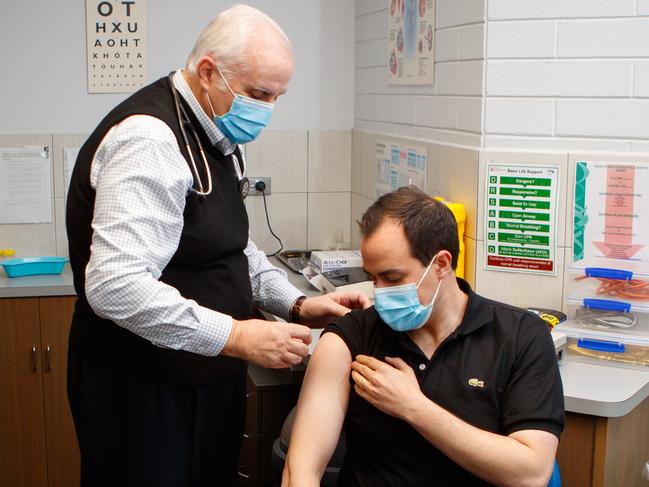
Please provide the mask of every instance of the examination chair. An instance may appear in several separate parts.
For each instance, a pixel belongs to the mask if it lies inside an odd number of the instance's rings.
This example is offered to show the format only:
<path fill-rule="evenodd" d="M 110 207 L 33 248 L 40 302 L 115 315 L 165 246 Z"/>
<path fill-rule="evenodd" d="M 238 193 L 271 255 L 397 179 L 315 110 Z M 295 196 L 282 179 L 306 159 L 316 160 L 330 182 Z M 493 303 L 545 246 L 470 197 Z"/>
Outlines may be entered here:
<path fill-rule="evenodd" d="M 274 468 L 280 475 L 280 479 L 283 470 L 289 443 L 292 428 L 296 412 L 296 407 L 294 407 L 285 420 L 282 427 L 279 438 L 274 441 L 271 456 L 271 461 Z M 345 433 L 343 429 L 337 445 L 331 459 L 324 472 L 321 482 L 321 487 L 335 487 L 337 484 L 337 478 L 341 468 L 346 450 L 345 445 Z"/>

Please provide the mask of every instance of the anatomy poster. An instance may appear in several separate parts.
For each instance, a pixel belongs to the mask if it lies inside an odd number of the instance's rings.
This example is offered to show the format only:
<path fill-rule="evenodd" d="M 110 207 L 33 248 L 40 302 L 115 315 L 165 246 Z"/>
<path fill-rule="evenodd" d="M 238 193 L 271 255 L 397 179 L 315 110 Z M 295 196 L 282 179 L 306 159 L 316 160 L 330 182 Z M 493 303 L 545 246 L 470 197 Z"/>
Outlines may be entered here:
<path fill-rule="evenodd" d="M 425 147 L 413 146 L 406 146 L 377 139 L 376 146 L 376 198 L 404 186 L 413 185 L 426 192 L 426 181 L 427 151 Z"/>
<path fill-rule="evenodd" d="M 633 163 L 580 161 L 576 163 L 575 182 L 573 250 L 573 262 L 585 259 L 591 263 L 593 259 L 602 258 L 628 259 L 649 261 L 649 183 L 649 163 Z"/>
<path fill-rule="evenodd" d="M 390 85 L 429 85 L 434 83 L 434 49 L 435 13 L 435 0 L 389 0 L 388 51 L 388 63 L 390 75 Z"/>

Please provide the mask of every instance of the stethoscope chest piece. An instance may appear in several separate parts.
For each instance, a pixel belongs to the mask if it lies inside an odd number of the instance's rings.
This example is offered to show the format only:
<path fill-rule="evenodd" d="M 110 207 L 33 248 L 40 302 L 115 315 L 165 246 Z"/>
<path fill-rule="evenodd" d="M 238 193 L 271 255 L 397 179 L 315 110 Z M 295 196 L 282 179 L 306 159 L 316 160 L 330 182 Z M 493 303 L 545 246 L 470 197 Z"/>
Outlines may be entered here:
<path fill-rule="evenodd" d="M 248 178 L 244 176 L 239 180 L 238 185 L 239 192 L 242 199 L 244 199 L 248 196 L 250 189 L 250 182 Z"/>

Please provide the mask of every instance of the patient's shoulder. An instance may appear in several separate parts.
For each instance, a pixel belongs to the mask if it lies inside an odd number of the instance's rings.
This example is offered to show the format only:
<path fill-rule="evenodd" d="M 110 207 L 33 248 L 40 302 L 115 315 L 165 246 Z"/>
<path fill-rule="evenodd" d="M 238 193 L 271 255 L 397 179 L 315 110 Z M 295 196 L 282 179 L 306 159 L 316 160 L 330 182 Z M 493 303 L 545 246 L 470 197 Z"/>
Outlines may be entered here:
<path fill-rule="evenodd" d="M 326 327 L 323 333 L 334 333 L 342 338 L 350 350 L 353 356 L 359 353 L 363 353 L 367 349 L 367 345 L 377 333 L 381 333 L 383 329 L 381 326 L 382 323 L 379 316 L 374 307 L 371 307 L 365 310 L 353 310 L 345 316 L 341 317 Z"/>

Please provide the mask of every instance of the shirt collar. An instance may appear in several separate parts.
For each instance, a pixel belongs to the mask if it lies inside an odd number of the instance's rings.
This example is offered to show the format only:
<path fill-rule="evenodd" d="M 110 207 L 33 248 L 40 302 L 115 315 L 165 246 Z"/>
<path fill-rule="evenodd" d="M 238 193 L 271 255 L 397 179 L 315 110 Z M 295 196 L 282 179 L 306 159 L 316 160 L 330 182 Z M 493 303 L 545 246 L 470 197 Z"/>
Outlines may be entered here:
<path fill-rule="evenodd" d="M 182 74 L 182 70 L 177 70 L 173 75 L 173 80 L 174 86 L 188 104 L 190 108 L 209 137 L 212 144 L 216 147 L 225 155 L 230 155 L 234 151 L 236 146 L 219 130 L 211 119 L 207 115 L 197 100 Z"/>
<path fill-rule="evenodd" d="M 494 319 L 491 306 L 489 306 L 488 301 L 484 298 L 476 294 L 465 280 L 458 277 L 457 282 L 460 288 L 468 297 L 467 304 L 464 315 L 460 324 L 456 330 L 457 335 L 467 335 L 477 330 L 483 326 L 492 322 Z"/>
<path fill-rule="evenodd" d="M 466 308 L 461 322 L 445 341 L 454 340 L 459 335 L 467 335 L 490 323 L 494 320 L 492 309 L 487 300 L 473 291 L 468 283 L 462 278 L 456 277 L 459 288 L 468 296 Z M 390 329 L 390 332 L 394 333 L 403 345 L 420 354 L 421 352 L 417 345 L 413 342 L 408 333 L 400 332 L 396 332 Z M 384 326 L 389 329 L 387 325 Z"/>

